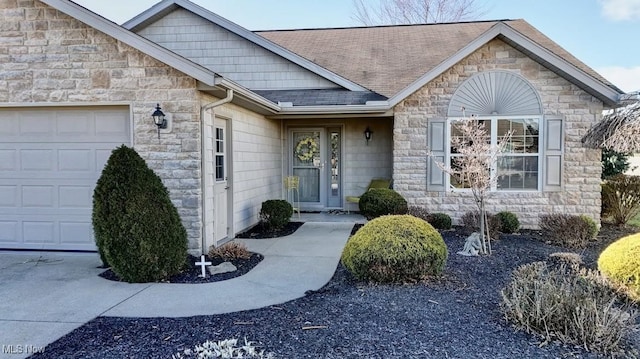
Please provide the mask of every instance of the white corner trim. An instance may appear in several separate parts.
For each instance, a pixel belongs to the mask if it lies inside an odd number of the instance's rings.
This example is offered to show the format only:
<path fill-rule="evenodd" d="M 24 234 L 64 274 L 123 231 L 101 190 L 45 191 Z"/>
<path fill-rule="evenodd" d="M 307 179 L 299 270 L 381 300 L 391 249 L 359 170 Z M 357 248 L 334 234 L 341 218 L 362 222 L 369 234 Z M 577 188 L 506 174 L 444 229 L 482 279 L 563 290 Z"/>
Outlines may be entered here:
<path fill-rule="evenodd" d="M 442 62 L 392 97 L 388 101 L 392 107 L 396 105 L 410 95 L 421 88 L 448 69 L 456 64 L 493 39 L 500 35 L 504 36 L 518 45 L 534 54 L 558 69 L 572 77 L 577 81 L 592 89 L 611 101 L 616 103 L 620 94 L 616 91 L 575 66 L 524 36 L 509 26 L 502 22 L 498 22 L 484 33 L 479 36 L 453 55 Z"/>
<path fill-rule="evenodd" d="M 216 77 L 220 77 L 216 73 L 197 64 L 162 47 L 144 38 L 69 0 L 41 0 L 51 7 L 56 9 L 132 47 L 208 85 L 214 85 Z"/>
<path fill-rule="evenodd" d="M 247 29 L 212 12 L 202 7 L 187 0 L 164 0 L 128 21 L 123 24 L 123 27 L 134 32 L 138 26 L 142 25 L 148 20 L 153 18 L 157 15 L 175 6 L 181 7 L 197 15 L 202 17 L 215 24 L 261 47 L 294 63 L 334 83 L 352 91 L 366 91 L 367 89 L 303 57 L 262 37 Z"/>

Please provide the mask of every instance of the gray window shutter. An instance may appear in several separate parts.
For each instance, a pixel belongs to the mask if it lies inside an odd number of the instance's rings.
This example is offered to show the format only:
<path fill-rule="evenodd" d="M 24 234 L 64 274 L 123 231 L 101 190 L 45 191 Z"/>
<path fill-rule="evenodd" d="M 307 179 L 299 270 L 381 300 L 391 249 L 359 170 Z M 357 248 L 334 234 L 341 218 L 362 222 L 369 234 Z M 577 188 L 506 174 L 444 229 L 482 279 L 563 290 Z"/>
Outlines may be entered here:
<path fill-rule="evenodd" d="M 427 191 L 436 192 L 441 192 L 445 191 L 445 173 L 436 165 L 435 160 L 444 163 L 446 158 L 446 126 L 447 122 L 446 119 L 440 118 L 428 120 L 427 145 L 432 154 L 432 156 L 427 157 Z"/>
<path fill-rule="evenodd" d="M 564 179 L 563 172 L 563 151 L 564 147 L 563 122 L 561 117 L 547 117 L 544 126 L 545 131 L 543 140 L 544 142 L 543 165 L 543 191 L 551 192 L 554 191 L 562 191 Z"/>

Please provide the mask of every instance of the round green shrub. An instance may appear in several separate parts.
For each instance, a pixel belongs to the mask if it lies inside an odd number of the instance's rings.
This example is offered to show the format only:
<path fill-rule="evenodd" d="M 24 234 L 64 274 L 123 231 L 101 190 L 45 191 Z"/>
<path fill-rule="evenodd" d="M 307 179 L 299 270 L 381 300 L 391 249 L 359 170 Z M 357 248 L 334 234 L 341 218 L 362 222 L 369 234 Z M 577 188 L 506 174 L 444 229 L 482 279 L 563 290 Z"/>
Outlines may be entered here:
<path fill-rule="evenodd" d="M 434 228 L 446 230 L 447 229 L 451 229 L 452 225 L 452 221 L 450 216 L 445 213 L 434 213 L 429 216 L 428 221 Z"/>
<path fill-rule="evenodd" d="M 507 211 L 502 211 L 498 213 L 497 212 L 496 216 L 499 220 L 500 224 L 500 232 L 508 234 L 518 231 L 520 225 L 517 217 L 514 213 Z"/>
<path fill-rule="evenodd" d="M 632 299 L 640 302 L 640 232 L 617 240 L 609 245 L 600 255 L 598 262 L 598 269 L 614 283 L 625 288 Z"/>
<path fill-rule="evenodd" d="M 267 230 L 275 231 L 281 229 L 286 226 L 293 214 L 293 208 L 291 204 L 285 200 L 267 200 L 262 203 L 260 214 L 261 221 Z"/>
<path fill-rule="evenodd" d="M 179 272 L 184 266 L 187 256 L 187 233 L 162 181 L 147 165 L 134 149 L 122 145 L 113 151 L 98 181 L 94 192 L 92 222 L 97 246 L 101 257 L 106 264 L 110 265 L 114 273 L 121 279 L 128 282 L 151 282 L 163 280 Z"/>
<path fill-rule="evenodd" d="M 408 210 L 407 202 L 401 195 L 392 189 L 380 188 L 373 188 L 361 195 L 359 202 L 359 209 L 362 215 L 363 215 L 370 220 L 377 217 L 390 214 L 397 215 L 406 214 Z"/>
<path fill-rule="evenodd" d="M 420 280 L 426 276 L 439 275 L 444 268 L 448 255 L 447 248 L 440 234 L 429 224 L 423 220 L 409 215 L 390 215 L 376 218 L 366 224 L 354 235 L 350 238 L 345 246 L 341 259 L 342 264 L 358 279 L 384 283 L 393 282 L 403 282 Z"/>

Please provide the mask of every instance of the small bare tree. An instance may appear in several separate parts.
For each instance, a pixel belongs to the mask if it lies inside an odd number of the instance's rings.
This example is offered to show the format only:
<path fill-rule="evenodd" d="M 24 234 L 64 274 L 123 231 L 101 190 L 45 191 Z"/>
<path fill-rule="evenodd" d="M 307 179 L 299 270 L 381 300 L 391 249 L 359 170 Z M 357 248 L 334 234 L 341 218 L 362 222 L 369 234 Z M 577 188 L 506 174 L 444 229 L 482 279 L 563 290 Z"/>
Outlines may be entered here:
<path fill-rule="evenodd" d="M 498 160 L 500 155 L 506 151 L 512 132 L 508 132 L 493 146 L 490 140 L 490 134 L 487 130 L 483 121 L 473 117 L 455 121 L 452 125 L 458 134 L 451 137 L 451 148 L 455 155 L 451 157 L 451 161 L 449 165 L 433 159 L 437 166 L 444 172 L 455 178 L 464 188 L 469 188 L 480 213 L 481 254 L 491 254 L 491 239 L 489 229 L 487 224 L 488 220 L 485 205 L 487 197 L 491 193 L 491 189 L 497 182 L 497 177 L 491 173 L 491 169 Z M 428 155 L 433 158 L 432 152 Z"/>
<path fill-rule="evenodd" d="M 354 7 L 353 19 L 366 26 L 383 25 L 416 24 L 452 22 L 476 19 L 485 13 L 477 5 L 476 0 L 380 0 L 376 1 L 370 0 L 352 0 Z"/>

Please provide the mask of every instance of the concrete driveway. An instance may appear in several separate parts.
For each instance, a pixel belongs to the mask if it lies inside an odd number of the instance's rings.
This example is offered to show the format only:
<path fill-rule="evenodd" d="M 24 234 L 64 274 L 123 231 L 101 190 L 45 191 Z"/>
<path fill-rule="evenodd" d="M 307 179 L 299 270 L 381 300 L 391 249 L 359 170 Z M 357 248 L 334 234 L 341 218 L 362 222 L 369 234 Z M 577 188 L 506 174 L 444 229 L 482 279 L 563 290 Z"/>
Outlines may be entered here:
<path fill-rule="evenodd" d="M 284 302 L 304 296 L 305 291 L 319 289 L 329 281 L 334 272 L 345 243 L 353 226 L 353 222 L 339 223 L 306 223 L 292 235 L 275 239 L 243 240 L 251 251 L 262 253 L 266 258 L 250 272 L 240 277 L 225 281 L 202 284 L 178 284 L 156 283 L 132 284 L 109 281 L 97 276 L 101 272 L 99 256 L 94 253 L 21 252 L 0 252 L 0 358 L 22 358 L 27 356 L 98 316 L 151 317 L 177 317 L 218 314 L 259 308 Z"/>

